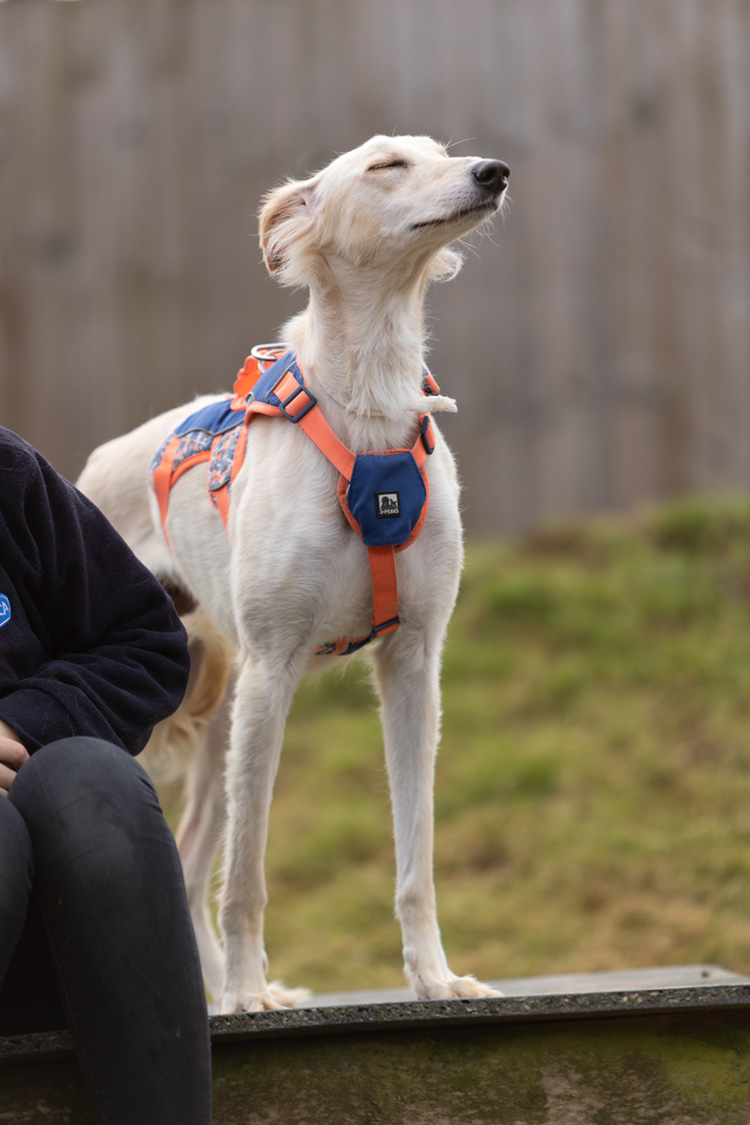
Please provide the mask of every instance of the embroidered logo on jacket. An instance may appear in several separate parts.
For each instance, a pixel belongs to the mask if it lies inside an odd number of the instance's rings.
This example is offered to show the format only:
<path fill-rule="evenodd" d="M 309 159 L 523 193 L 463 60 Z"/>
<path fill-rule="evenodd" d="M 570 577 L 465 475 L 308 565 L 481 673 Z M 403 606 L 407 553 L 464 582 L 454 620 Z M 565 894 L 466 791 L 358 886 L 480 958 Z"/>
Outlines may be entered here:
<path fill-rule="evenodd" d="M 376 512 L 378 518 L 392 518 L 399 517 L 401 513 L 400 501 L 398 492 L 375 492 Z"/>
<path fill-rule="evenodd" d="M 0 594 L 0 628 L 5 625 L 8 624 L 11 618 L 11 607 L 10 602 L 7 596 L 3 594 Z"/>

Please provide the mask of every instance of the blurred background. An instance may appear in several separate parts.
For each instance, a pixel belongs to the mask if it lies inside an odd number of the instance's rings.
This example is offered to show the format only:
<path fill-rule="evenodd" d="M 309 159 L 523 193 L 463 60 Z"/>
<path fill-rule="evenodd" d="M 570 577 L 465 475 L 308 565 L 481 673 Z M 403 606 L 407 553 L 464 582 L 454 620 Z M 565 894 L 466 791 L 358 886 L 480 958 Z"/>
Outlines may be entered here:
<path fill-rule="evenodd" d="M 461 412 L 442 423 L 462 466 L 466 525 L 474 536 L 516 530 L 552 516 L 623 509 L 641 501 L 750 484 L 750 10 L 745 0 L 27 0 L 6 0 L 0 11 L 0 416 L 74 477 L 92 446 L 201 391 L 229 388 L 251 345 L 272 339 L 303 297 L 279 289 L 262 268 L 254 220 L 261 194 L 288 175 L 303 176 L 377 132 L 425 133 L 456 143 L 455 153 L 499 157 L 511 164 L 511 208 L 491 240 L 480 240 L 458 280 L 432 291 L 432 367 Z"/>
<path fill-rule="evenodd" d="M 512 167 L 510 208 L 490 238 L 475 239 L 459 278 L 431 292 L 431 368 L 461 411 L 440 423 L 460 462 L 471 551 L 446 654 L 444 735 L 437 783 L 437 871 L 443 930 L 454 968 L 490 976 L 712 960 L 750 970 L 750 506 L 742 496 L 750 481 L 750 0 L 0 0 L 0 416 L 74 479 L 92 447 L 200 391 L 228 389 L 251 346 L 271 340 L 304 299 L 267 278 L 257 243 L 256 214 L 262 193 L 288 175 L 302 177 L 376 132 L 425 133 L 454 144 L 456 154 L 503 158 Z M 268 925 L 273 974 L 317 988 L 399 983 L 399 936 L 391 916 L 392 866 L 387 787 L 370 691 L 353 671 L 344 682 L 303 689 L 293 712 L 272 815 Z"/>

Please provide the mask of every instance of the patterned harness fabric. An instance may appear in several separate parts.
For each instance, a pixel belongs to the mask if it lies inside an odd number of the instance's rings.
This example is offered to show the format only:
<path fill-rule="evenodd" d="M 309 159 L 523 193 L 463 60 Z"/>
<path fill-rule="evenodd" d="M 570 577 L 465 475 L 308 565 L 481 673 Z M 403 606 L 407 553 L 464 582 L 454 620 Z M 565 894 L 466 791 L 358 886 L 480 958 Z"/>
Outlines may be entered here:
<path fill-rule="evenodd" d="M 216 436 L 211 446 L 208 473 L 208 487 L 212 502 L 216 503 L 214 496 L 216 492 L 225 487 L 231 490 L 231 484 L 235 455 L 243 421 L 242 416 L 232 428 Z"/>
<path fill-rule="evenodd" d="M 221 489 L 230 487 L 233 473 L 234 458 L 244 419 L 244 414 L 232 408 L 233 396 L 229 396 L 216 403 L 212 403 L 193 413 L 181 423 L 164 439 L 150 463 L 149 478 L 152 488 L 155 474 L 162 465 L 168 450 L 170 455 L 169 472 L 171 485 L 186 470 L 202 462 L 208 462 L 207 486 L 212 503 L 217 507 L 216 495 Z"/>

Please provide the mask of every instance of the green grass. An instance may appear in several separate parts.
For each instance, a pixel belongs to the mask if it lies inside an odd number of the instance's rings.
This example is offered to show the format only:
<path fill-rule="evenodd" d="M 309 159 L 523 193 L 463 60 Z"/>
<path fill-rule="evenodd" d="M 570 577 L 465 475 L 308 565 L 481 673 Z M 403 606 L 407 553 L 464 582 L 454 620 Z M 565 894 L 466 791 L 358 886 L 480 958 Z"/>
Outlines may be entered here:
<path fill-rule="evenodd" d="M 624 521 L 550 527 L 511 543 L 472 546 L 445 652 L 443 683 L 444 719 L 436 788 L 436 878 L 442 930 L 452 969 L 486 978 L 707 961 L 750 973 L 750 499 L 690 500 Z M 267 864 L 270 899 L 266 924 L 272 975 L 317 989 L 400 985 L 400 935 L 392 914 L 393 866 L 389 802 L 375 701 L 358 664 L 343 676 L 306 683 L 295 700 L 275 793 Z"/>

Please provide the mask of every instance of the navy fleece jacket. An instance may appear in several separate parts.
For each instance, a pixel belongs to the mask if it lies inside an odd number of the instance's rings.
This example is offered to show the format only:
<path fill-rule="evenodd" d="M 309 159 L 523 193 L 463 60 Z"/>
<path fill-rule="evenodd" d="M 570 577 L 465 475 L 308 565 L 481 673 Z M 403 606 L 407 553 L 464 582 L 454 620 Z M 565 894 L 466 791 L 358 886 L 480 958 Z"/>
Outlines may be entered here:
<path fill-rule="evenodd" d="M 135 755 L 143 748 L 154 725 L 175 710 L 184 695 L 189 666 L 185 633 L 163 588 L 137 559 L 104 516 L 22 439 L 0 426 L 0 718 L 10 725 L 31 752 L 50 742 L 73 734 L 105 738 Z"/>

